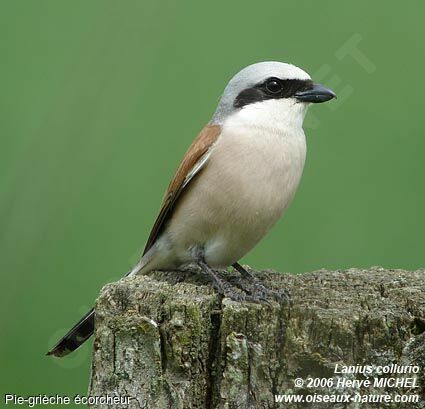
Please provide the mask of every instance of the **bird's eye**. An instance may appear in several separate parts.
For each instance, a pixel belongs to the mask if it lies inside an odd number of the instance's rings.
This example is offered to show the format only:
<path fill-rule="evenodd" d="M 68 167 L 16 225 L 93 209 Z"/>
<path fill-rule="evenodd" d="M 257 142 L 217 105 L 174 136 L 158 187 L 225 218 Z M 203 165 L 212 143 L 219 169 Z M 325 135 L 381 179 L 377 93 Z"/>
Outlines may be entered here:
<path fill-rule="evenodd" d="M 283 88 L 282 83 L 279 79 L 275 78 L 270 78 L 266 83 L 266 87 L 267 91 L 273 94 L 276 94 L 282 91 Z"/>

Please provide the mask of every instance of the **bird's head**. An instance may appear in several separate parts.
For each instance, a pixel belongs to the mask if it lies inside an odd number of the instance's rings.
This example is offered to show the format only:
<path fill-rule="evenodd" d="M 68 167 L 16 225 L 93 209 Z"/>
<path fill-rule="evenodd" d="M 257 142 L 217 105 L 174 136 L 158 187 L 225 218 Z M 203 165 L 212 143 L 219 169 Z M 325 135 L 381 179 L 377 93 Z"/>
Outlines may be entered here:
<path fill-rule="evenodd" d="M 252 122 L 256 120 L 284 121 L 288 124 L 296 124 L 301 126 L 305 115 L 307 106 L 311 103 L 320 103 L 328 101 L 336 97 L 333 91 L 313 82 L 310 76 L 303 70 L 293 65 L 280 62 L 261 62 L 249 66 L 243 69 L 232 78 L 225 89 L 213 118 L 212 123 L 223 123 L 229 117 L 235 114 Z"/>

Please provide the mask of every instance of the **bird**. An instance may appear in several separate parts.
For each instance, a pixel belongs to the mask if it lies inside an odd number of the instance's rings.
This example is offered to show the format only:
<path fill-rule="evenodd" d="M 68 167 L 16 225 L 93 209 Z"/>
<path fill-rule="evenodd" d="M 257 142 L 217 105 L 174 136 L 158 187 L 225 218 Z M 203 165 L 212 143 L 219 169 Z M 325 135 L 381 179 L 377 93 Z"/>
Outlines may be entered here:
<path fill-rule="evenodd" d="M 306 157 L 306 139 L 303 127 L 303 121 L 310 103 L 322 103 L 336 98 L 336 93 L 313 81 L 308 73 L 295 65 L 276 61 L 264 61 L 247 66 L 231 78 L 224 90 L 214 114 L 189 147 L 167 189 L 141 257 L 137 263 L 125 276 L 134 276 L 156 270 L 174 270 L 194 263 L 209 277 L 218 293 L 234 299 L 238 297 L 229 282 L 219 273 L 219 269 L 232 266 L 242 275 L 251 279 L 255 279 L 238 261 L 264 237 L 280 218 L 292 200 L 301 179 Z M 65 356 L 83 344 L 94 333 L 95 313 L 93 308 L 46 354 L 58 357 Z"/>

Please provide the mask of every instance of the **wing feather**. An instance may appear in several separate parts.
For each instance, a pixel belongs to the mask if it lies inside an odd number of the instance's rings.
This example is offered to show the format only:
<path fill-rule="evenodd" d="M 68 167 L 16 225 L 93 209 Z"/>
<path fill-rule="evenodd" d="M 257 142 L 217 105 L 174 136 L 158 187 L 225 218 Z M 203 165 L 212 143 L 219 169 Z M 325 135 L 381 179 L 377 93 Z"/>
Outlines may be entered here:
<path fill-rule="evenodd" d="M 143 254 L 144 254 L 152 247 L 171 215 L 177 201 L 190 182 L 205 166 L 209 157 L 210 149 L 220 135 L 221 129 L 219 125 L 207 125 L 199 134 L 190 146 L 178 168 L 174 177 L 171 181 L 165 194 L 159 212 L 149 236 Z"/>

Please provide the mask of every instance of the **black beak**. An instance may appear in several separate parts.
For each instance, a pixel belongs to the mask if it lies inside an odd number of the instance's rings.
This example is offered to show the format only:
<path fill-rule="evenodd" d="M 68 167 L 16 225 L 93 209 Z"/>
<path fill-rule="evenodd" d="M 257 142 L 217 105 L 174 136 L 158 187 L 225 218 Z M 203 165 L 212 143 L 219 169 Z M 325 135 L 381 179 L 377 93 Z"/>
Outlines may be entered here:
<path fill-rule="evenodd" d="M 336 94 L 331 90 L 326 88 L 319 84 L 313 84 L 312 88 L 302 91 L 296 92 L 295 97 L 298 101 L 303 102 L 320 103 L 328 101 L 334 98 L 336 98 Z"/>

